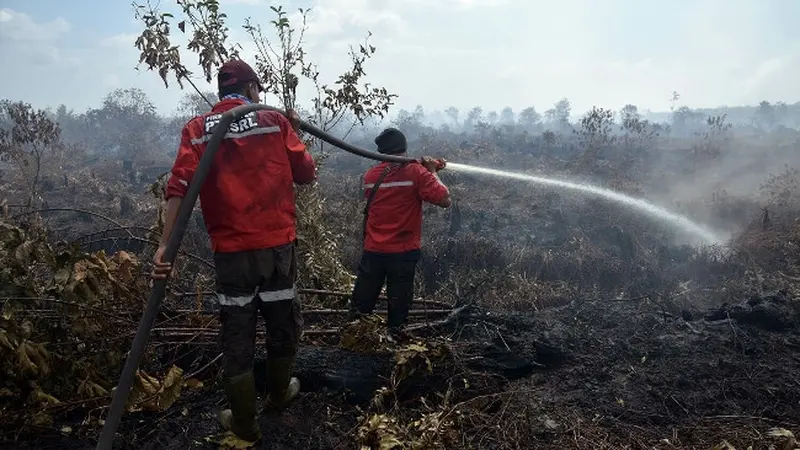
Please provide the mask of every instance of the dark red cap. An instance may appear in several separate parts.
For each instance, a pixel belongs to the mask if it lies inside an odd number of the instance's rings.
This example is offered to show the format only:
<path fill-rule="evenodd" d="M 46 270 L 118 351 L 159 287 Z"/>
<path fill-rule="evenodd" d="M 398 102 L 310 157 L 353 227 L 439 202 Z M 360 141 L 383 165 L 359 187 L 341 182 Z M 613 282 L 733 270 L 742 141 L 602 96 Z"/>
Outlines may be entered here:
<path fill-rule="evenodd" d="M 218 87 L 220 90 L 224 87 L 243 84 L 244 83 L 254 81 L 258 83 L 259 89 L 262 89 L 261 83 L 257 74 L 252 68 L 252 67 L 242 60 L 234 59 L 224 63 L 220 69 L 218 75 Z"/>

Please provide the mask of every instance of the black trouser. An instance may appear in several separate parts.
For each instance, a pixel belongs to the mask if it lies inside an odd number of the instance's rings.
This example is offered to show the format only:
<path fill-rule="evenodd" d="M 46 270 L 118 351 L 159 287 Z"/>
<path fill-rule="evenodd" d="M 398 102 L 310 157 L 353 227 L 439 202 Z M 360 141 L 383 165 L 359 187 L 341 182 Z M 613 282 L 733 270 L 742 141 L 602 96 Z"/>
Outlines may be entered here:
<path fill-rule="evenodd" d="M 407 320 L 413 299 L 415 270 L 421 254 L 419 250 L 400 253 L 379 253 L 364 251 L 358 268 L 357 277 L 352 297 L 351 308 L 361 314 L 370 314 L 373 310 L 385 281 L 388 300 L 388 327 L 393 328 L 403 325 Z"/>
<path fill-rule="evenodd" d="M 255 348 L 256 326 L 259 313 L 265 319 L 267 356 L 281 358 L 295 355 L 303 326 L 301 311 L 294 284 L 296 269 L 294 244 L 279 247 L 230 253 L 216 253 L 214 257 L 216 273 L 217 294 L 221 307 L 220 315 L 223 356 L 223 369 L 227 377 L 232 377 L 252 370 Z"/>

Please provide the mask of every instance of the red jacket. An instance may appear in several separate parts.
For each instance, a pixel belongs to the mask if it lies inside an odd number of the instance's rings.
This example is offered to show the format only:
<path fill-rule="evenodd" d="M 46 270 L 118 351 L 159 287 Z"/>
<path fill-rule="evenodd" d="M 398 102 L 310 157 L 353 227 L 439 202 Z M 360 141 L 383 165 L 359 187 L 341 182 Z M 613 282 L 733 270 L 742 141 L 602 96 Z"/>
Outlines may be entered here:
<path fill-rule="evenodd" d="M 393 168 L 383 179 L 369 209 L 364 246 L 364 250 L 381 253 L 397 253 L 421 249 L 422 219 L 422 202 L 437 203 L 449 194 L 447 187 L 442 184 L 437 177 L 418 163 L 410 163 L 404 166 L 385 162 L 372 167 L 364 176 L 365 198 L 369 198 L 372 188 L 388 164 L 392 164 Z"/>
<path fill-rule="evenodd" d="M 296 237 L 294 183 L 305 184 L 312 182 L 316 176 L 316 168 L 313 159 L 287 119 L 279 113 L 261 110 L 253 112 L 231 124 L 216 155 L 199 195 L 204 221 L 209 234 L 214 252 L 231 252 L 274 247 L 293 242 Z M 194 118 L 184 126 L 178 152 L 166 190 L 166 199 L 184 196 L 216 123 L 222 113 L 245 102 L 238 99 L 227 99 L 216 104 L 210 113 Z"/>

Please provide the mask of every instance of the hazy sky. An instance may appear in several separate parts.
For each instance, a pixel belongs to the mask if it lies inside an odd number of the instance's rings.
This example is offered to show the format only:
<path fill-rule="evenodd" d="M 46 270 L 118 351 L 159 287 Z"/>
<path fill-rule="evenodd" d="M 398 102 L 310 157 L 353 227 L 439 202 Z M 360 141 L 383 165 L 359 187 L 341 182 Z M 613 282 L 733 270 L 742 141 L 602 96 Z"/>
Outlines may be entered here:
<path fill-rule="evenodd" d="M 542 112 L 563 96 L 571 100 L 575 114 L 597 105 L 616 109 L 629 102 L 654 111 L 668 110 L 671 91 L 679 91 L 682 103 L 694 107 L 757 103 L 761 100 L 800 102 L 800 0 L 316 0 L 310 1 L 220 0 L 230 19 L 233 40 L 248 41 L 241 27 L 248 15 L 266 26 L 273 17 L 268 5 L 281 4 L 288 10 L 313 7 L 306 47 L 330 82 L 347 65 L 346 45 L 357 43 L 371 30 L 378 53 L 366 68 L 372 82 L 400 95 L 397 106 L 410 109 L 420 103 L 430 110 L 455 106 L 464 110 L 478 104 L 489 110 L 510 106 L 517 110 L 532 105 Z M 99 105 L 103 97 L 114 88 L 135 86 L 146 90 L 163 113 L 173 112 L 182 93 L 175 83 L 166 89 L 156 73 L 134 70 L 139 55 L 132 43 L 141 30 L 128 0 L 3 0 L 0 4 L 0 62 L 2 69 L 0 97 L 28 101 L 40 107 L 64 104 L 78 110 Z M 175 1 L 162 0 L 162 4 L 172 7 Z M 197 61 L 192 53 L 183 60 Z"/>

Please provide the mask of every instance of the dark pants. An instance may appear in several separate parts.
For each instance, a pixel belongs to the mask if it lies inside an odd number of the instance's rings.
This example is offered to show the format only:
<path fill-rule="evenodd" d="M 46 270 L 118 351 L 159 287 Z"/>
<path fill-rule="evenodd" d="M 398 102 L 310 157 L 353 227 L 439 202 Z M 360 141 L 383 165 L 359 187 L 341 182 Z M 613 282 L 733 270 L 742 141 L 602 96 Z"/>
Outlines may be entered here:
<path fill-rule="evenodd" d="M 371 314 L 385 282 L 388 300 L 388 328 L 396 328 L 406 323 L 412 303 L 414 290 L 414 281 L 416 266 L 421 254 L 419 250 L 409 252 L 389 254 L 364 251 L 359 265 L 350 308 L 356 313 L 365 314 Z"/>
<path fill-rule="evenodd" d="M 295 288 L 296 264 L 294 243 L 279 247 L 247 251 L 215 254 L 217 296 L 221 306 L 220 317 L 223 354 L 223 370 L 228 378 L 253 370 L 257 317 L 260 313 L 266 323 L 266 344 L 268 357 L 286 357 L 295 355 L 303 326 L 301 311 Z"/>

